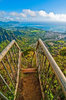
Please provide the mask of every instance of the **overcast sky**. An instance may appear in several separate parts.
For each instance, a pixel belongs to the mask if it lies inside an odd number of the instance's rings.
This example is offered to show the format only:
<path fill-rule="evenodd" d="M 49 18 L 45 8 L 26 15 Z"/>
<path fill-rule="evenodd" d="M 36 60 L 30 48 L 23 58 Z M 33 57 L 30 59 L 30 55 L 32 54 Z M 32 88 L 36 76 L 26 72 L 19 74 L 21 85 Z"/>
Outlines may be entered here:
<path fill-rule="evenodd" d="M 66 0 L 0 0 L 0 21 L 28 21 L 29 23 L 29 21 L 33 22 L 31 21 L 36 22 L 34 21 L 39 22 L 44 22 L 42 21 L 46 22 L 44 21 L 49 22 L 66 22 Z"/>

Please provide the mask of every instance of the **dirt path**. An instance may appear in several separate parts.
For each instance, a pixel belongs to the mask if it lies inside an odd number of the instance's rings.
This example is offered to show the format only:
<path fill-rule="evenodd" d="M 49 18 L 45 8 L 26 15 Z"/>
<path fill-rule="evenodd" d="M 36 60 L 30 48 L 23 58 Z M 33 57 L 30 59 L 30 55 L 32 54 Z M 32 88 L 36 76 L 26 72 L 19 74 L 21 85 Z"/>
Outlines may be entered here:
<path fill-rule="evenodd" d="M 37 75 L 37 73 L 30 73 L 28 74 L 23 74 L 20 80 L 19 85 L 17 97 L 17 100 L 41 100 L 41 92 L 39 82 Z"/>

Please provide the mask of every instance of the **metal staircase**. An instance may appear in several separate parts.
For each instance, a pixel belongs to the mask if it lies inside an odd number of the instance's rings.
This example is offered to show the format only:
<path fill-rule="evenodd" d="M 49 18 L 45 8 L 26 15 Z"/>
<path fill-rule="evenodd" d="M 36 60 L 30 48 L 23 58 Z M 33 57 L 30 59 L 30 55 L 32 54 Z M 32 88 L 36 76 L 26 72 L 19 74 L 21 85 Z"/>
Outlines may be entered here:
<path fill-rule="evenodd" d="M 36 50 L 33 55 L 33 59 L 35 55 L 36 57 L 36 66 L 38 73 L 40 84 L 42 96 L 43 100 L 63 100 L 60 98 L 64 98 L 64 100 L 65 100 L 66 92 L 66 79 L 64 75 L 55 61 L 42 41 L 40 38 L 37 43 Z M 0 54 L 0 100 L 16 100 L 17 91 L 19 82 L 19 75 L 21 63 L 21 57 L 22 53 L 20 48 L 14 39 Z M 8 93 L 8 97 L 7 95 Z M 32 63 L 33 65 L 33 62 Z"/>

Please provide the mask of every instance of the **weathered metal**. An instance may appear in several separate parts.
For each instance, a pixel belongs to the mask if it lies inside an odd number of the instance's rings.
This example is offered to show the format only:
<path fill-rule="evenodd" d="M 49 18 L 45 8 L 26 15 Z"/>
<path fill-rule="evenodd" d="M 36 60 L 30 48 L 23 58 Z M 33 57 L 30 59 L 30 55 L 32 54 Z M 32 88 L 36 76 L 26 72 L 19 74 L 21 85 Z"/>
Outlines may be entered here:
<path fill-rule="evenodd" d="M 46 77 L 43 79 L 47 81 L 46 79 L 50 77 L 49 76 L 50 65 L 53 70 L 53 74 L 54 73 L 52 77 L 52 80 L 51 80 L 49 88 L 51 87 L 51 81 L 52 83 L 54 78 L 56 75 L 56 77 L 59 82 L 59 83 L 61 86 L 65 95 L 66 95 L 66 79 L 64 75 L 57 64 L 53 58 L 44 44 L 40 38 L 38 42 L 37 41 L 36 52 L 33 53 L 36 55 L 36 66 L 38 67 L 38 71 L 39 77 L 41 88 L 43 100 L 44 100 L 44 94 L 42 86 L 43 83 L 46 88 L 46 84 L 41 82 L 41 74 L 45 75 L 47 73 Z M 14 94 L 12 91 L 8 84 L 1 74 L 0 73 L 0 77 L 4 83 L 7 87 L 9 91 L 10 91 L 12 95 L 14 95 L 14 100 L 16 99 L 16 97 L 19 81 L 19 74 L 21 62 L 21 54 L 22 54 L 20 49 L 18 45 L 15 41 L 14 39 L 0 54 L 0 62 L 3 64 L 4 68 L 6 71 L 13 85 L 16 84 L 15 87 Z M 7 65 L 5 66 L 3 59 L 5 57 L 6 57 L 6 61 L 9 65 L 11 72 L 14 78 L 14 80 L 12 80 L 12 79 L 9 72 L 8 73 Z M 0 96 L 5 100 L 9 100 L 8 99 L 4 94 L 0 92 Z M 42 49 L 43 50 L 39 51 L 40 54 L 40 51 L 42 55 L 42 59 L 41 57 L 38 57 L 38 50 L 40 46 Z M 46 68 L 46 64 L 47 60 L 49 62 L 47 66 Z M 40 58 L 41 63 L 39 62 L 39 58 Z M 12 69 L 12 67 L 13 65 L 14 69 Z M 41 72 L 42 69 L 42 74 Z M 18 53 L 17 51 L 18 49 Z M 43 69 L 42 67 L 43 65 Z M 15 47 L 14 46 L 15 44 Z M 16 50 L 15 48 L 16 47 Z M 14 52 L 13 50 L 14 49 Z"/>
<path fill-rule="evenodd" d="M 0 62 L 3 58 L 7 53 L 15 42 L 15 40 L 14 40 L 3 50 L 0 54 Z"/>
<path fill-rule="evenodd" d="M 0 92 L 1 99 L 2 98 L 6 100 L 8 100 L 8 98 L 7 97 L 3 95 L 4 94 Z"/>
<path fill-rule="evenodd" d="M 6 58 L 10 68 L 15 81 L 16 83 L 16 78 L 15 78 L 13 70 L 8 58 L 8 55 L 6 55 Z"/>
<path fill-rule="evenodd" d="M 18 65 L 17 78 L 16 83 L 16 87 L 14 96 L 14 100 L 16 99 L 17 89 L 18 89 L 19 79 L 19 74 L 21 62 L 21 51 L 19 49 L 19 54 Z"/>
<path fill-rule="evenodd" d="M 13 56 L 11 51 L 9 51 L 9 55 L 10 53 L 11 60 L 13 64 L 13 66 L 15 70 L 15 71 L 17 75 L 17 70 L 14 63 L 13 59 L 12 55 Z"/>
<path fill-rule="evenodd" d="M 38 48 L 41 47 L 42 51 L 43 51 L 45 56 L 49 62 L 53 70 L 56 77 L 59 82 L 59 84 L 60 84 L 65 95 L 66 97 L 66 79 L 63 73 L 53 58 L 49 52 L 45 45 L 42 41 L 40 38 L 38 41 L 36 50 L 40 49 Z M 46 62 L 46 58 L 44 63 L 45 64 Z M 39 62 L 38 61 L 38 63 L 39 63 Z M 45 66 L 45 67 L 46 67 L 47 66 Z"/>
<path fill-rule="evenodd" d="M 14 96 L 14 100 L 15 100 L 16 97 L 17 89 L 18 88 L 18 83 L 19 83 L 19 70 L 20 70 L 21 52 L 19 47 L 18 44 L 15 42 L 15 40 L 11 41 L 10 44 L 0 53 L 0 63 L 2 63 L 3 66 L 10 80 L 10 79 L 14 89 L 15 89 L 13 93 L 11 88 L 9 87 L 9 84 L 6 82 L 5 78 L 0 74 L 0 77 L 6 86 L 6 85 L 9 91 L 11 92 L 11 94 Z M 0 97 L 2 97 L 4 100 L 8 100 L 8 98 L 2 92 L 0 92 Z M 18 52 L 16 53 L 13 51 L 14 48 L 13 48 L 15 44 L 16 49 L 18 49 Z M 9 66 L 9 67 L 11 71 L 9 72 L 8 67 L 7 66 Z M 18 59 L 18 64 L 16 63 Z M 17 58 L 15 58 L 15 55 L 16 55 Z M 12 52 L 11 49 L 12 49 Z M 5 63 L 4 63 L 5 60 Z M 5 58 L 7 58 L 5 59 Z M 14 61 L 14 60 L 16 60 Z M 13 68 L 15 68 L 13 69 Z M 14 70 L 16 70 L 14 71 Z M 15 73 L 17 73 L 15 74 Z M 10 75 L 10 74 L 12 74 Z M 16 76 L 16 75 L 18 75 Z M 14 93 L 15 92 L 15 94 Z M 15 54 L 14 54 L 15 53 Z M 18 56 L 18 57 L 17 56 Z M 11 73 L 10 73 L 11 72 Z M 14 77 L 14 78 L 13 78 Z M 16 85 L 15 84 L 16 84 Z"/>
<path fill-rule="evenodd" d="M 0 75 L 1 80 L 2 79 L 4 83 L 12 94 L 13 94 L 13 93 L 9 86 L 6 82 L 4 78 L 3 78 L 1 74 Z"/>
<path fill-rule="evenodd" d="M 3 61 L 0 62 L 2 63 L 5 70 L 6 70 L 7 74 L 11 81 L 13 86 L 14 86 L 13 80 L 12 79 L 9 73 L 9 72 L 6 67 Z"/>

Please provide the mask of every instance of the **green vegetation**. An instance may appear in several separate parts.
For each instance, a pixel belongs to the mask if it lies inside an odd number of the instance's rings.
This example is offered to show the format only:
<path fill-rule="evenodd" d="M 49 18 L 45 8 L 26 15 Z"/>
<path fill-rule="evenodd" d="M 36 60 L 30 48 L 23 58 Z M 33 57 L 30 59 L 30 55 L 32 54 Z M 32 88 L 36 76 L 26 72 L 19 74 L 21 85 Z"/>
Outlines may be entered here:
<path fill-rule="evenodd" d="M 66 47 L 63 47 L 60 51 L 60 55 L 62 56 L 66 56 Z"/>
<path fill-rule="evenodd" d="M 65 48 L 66 44 L 66 41 L 64 40 L 63 40 L 56 38 L 60 35 L 59 34 L 55 34 L 54 32 L 54 36 L 52 32 L 52 37 L 50 33 L 51 32 L 47 32 L 43 30 L 41 30 L 34 28 L 23 27 L 21 28 L 22 27 L 18 27 L 13 30 L 8 30 L 1 28 L 0 29 L 0 53 L 10 42 L 11 41 L 15 39 L 23 52 L 23 56 L 22 61 L 24 69 L 25 68 L 28 66 L 26 65 L 31 63 L 32 59 L 33 53 L 35 50 L 35 45 L 37 44 L 35 44 L 40 37 L 43 41 L 44 41 L 50 52 L 54 58 L 61 70 L 63 71 L 64 75 L 66 75 L 65 66 L 66 68 L 66 46 Z M 53 85 L 51 82 L 53 74 L 52 73 L 51 68 L 49 72 L 50 75 L 49 80 L 46 81 L 50 84 L 52 84 L 51 87 L 51 88 L 56 90 L 58 89 L 59 91 L 61 90 L 56 79 L 54 77 L 54 80 Z M 50 88 L 48 92 L 46 90 L 45 93 L 48 94 L 48 98 L 51 98 L 51 99 L 52 100 L 53 100 L 53 95 L 51 89 L 50 91 Z M 9 92 L 7 93 L 6 91 L 5 95 L 10 99 L 8 100 L 13 100 L 13 98 Z M 0 68 L 0 72 L 3 76 L 3 72 L 5 76 L 6 75 L 5 71 Z M 13 91 L 14 91 L 13 87 L 11 83 L 9 83 L 9 84 Z M 44 78 L 42 75 L 42 80 L 44 83 Z M 45 88 L 49 89 L 48 88 L 49 87 L 48 84 L 47 85 Z M 3 88 L 5 90 L 7 90 L 5 85 Z M 34 58 L 34 63 L 33 68 L 35 65 L 35 60 Z M 64 98 L 63 94 L 61 98 Z M 52 91 L 55 92 L 54 90 Z M 30 66 L 32 65 L 28 65 Z M 57 85 L 57 89 L 56 87 Z M 51 100 L 49 99 L 47 99 L 49 100 Z M 9 82 L 9 79 L 8 80 Z"/>
<path fill-rule="evenodd" d="M 42 30 L 36 29 L 35 28 L 27 28 L 26 26 L 25 28 L 17 28 L 16 30 L 5 30 L 6 29 L 0 28 L 0 44 L 1 44 L 0 47 L 1 49 L 4 48 L 7 45 L 7 42 L 6 41 L 8 40 L 8 41 L 11 41 L 15 39 L 21 48 L 22 51 L 28 50 L 27 49 L 33 48 L 31 47 L 32 44 L 36 43 L 37 40 L 38 40 L 39 38 L 42 38 L 43 39 L 43 37 L 45 36 L 46 32 Z M 6 45 L 2 45 L 2 42 L 4 41 Z M 0 50 L 0 53 L 2 50 Z M 1 48 L 1 46 L 3 47 Z M 3 44 L 4 44 L 4 43 Z M 34 47 L 34 46 L 33 46 Z"/>
<path fill-rule="evenodd" d="M 38 57 L 39 55 L 40 70 L 41 82 L 43 88 L 44 94 L 44 99 L 47 100 L 65 100 L 65 98 L 62 90 L 60 85 L 54 72 L 50 64 L 49 63 L 49 62 L 46 58 L 41 51 L 43 50 L 41 49 L 43 48 L 39 47 L 38 52 L 39 52 Z M 65 74 L 65 71 L 64 66 L 62 67 L 63 66 L 59 64 L 62 62 L 59 62 L 58 63 L 64 74 Z M 58 60 L 59 61 L 59 59 L 55 60 L 57 61 Z M 64 61 L 66 60 L 62 59 L 64 60 Z M 64 62 L 63 62 L 62 60 L 63 64 Z"/>
<path fill-rule="evenodd" d="M 5 48 L 9 43 L 9 41 L 7 40 L 3 41 L 0 43 L 0 53 L 4 48 L 5 50 Z"/>
<path fill-rule="evenodd" d="M 46 41 L 46 43 L 48 47 L 49 50 L 54 58 L 58 65 L 65 75 L 66 75 L 65 67 L 66 65 L 66 46 L 65 48 L 66 44 L 66 41 L 61 40 L 59 41 Z"/>

